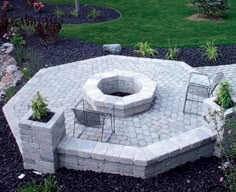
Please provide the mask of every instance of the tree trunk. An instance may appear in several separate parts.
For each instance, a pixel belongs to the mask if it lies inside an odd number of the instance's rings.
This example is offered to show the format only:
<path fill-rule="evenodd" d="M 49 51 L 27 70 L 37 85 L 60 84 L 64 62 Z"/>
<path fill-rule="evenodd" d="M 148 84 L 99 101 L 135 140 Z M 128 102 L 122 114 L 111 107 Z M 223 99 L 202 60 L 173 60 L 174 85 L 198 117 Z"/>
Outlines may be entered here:
<path fill-rule="evenodd" d="M 75 0 L 75 10 L 78 11 L 79 11 L 79 0 Z"/>

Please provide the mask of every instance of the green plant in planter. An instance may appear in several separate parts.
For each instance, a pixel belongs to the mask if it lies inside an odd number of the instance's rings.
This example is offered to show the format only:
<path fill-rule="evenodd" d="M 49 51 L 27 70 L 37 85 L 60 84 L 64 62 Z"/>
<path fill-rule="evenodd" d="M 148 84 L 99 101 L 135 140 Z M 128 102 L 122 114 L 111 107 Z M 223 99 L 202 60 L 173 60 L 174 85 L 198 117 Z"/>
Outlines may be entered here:
<path fill-rule="evenodd" d="M 95 10 L 97 9 L 92 9 L 88 14 L 88 18 L 90 19 L 94 19 L 93 20 L 100 16 L 100 11 Z"/>
<path fill-rule="evenodd" d="M 150 43 L 146 42 L 141 42 L 137 43 L 134 47 L 135 51 L 134 49 L 134 52 L 139 54 L 144 57 L 147 56 L 154 56 L 155 54 L 159 54 L 157 53 L 159 52 L 154 49 L 152 49 L 150 45 L 151 45 Z"/>
<path fill-rule="evenodd" d="M 46 98 L 44 98 L 38 91 L 36 95 L 36 96 L 32 101 L 32 108 L 33 112 L 32 116 L 34 119 L 41 120 L 42 118 L 47 116 L 48 111 L 49 111 L 47 106 L 48 106 Z"/>
<path fill-rule="evenodd" d="M 176 60 L 177 58 L 177 56 L 179 49 L 175 48 L 168 48 L 168 51 L 166 55 L 166 58 L 172 60 Z"/>
<path fill-rule="evenodd" d="M 219 89 L 217 93 L 216 103 L 218 104 L 225 109 L 227 109 L 233 106 L 234 103 L 232 99 L 232 88 L 229 82 L 228 81 L 225 81 L 221 82 Z"/>

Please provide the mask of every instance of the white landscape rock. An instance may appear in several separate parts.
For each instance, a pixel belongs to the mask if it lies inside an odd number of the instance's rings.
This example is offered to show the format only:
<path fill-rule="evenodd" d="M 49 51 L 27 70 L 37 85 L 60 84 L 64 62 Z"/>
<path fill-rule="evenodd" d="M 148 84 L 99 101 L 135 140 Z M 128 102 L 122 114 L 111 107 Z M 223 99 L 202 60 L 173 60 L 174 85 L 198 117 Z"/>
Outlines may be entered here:
<path fill-rule="evenodd" d="M 18 67 L 15 65 L 10 65 L 6 67 L 6 72 L 12 74 L 14 74 L 17 70 L 18 72 Z"/>
<path fill-rule="evenodd" d="M 103 50 L 108 52 L 112 54 L 120 54 L 120 53 L 122 49 L 121 45 L 119 44 L 104 44 L 103 46 Z"/>

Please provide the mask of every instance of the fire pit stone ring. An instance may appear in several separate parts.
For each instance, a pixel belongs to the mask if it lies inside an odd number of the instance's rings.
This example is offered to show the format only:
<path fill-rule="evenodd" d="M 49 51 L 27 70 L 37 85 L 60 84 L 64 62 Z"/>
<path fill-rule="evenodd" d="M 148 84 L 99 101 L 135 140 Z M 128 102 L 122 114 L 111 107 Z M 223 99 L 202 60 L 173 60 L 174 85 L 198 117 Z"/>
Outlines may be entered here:
<path fill-rule="evenodd" d="M 93 110 L 101 112 L 110 113 L 114 112 L 114 115 L 118 117 L 126 117 L 134 115 L 140 113 L 144 112 L 150 109 L 154 99 L 157 87 L 157 83 L 144 75 L 140 73 L 136 73 L 128 71 L 115 70 L 110 72 L 100 73 L 95 75 L 89 78 L 83 86 L 84 98 L 93 109 Z"/>

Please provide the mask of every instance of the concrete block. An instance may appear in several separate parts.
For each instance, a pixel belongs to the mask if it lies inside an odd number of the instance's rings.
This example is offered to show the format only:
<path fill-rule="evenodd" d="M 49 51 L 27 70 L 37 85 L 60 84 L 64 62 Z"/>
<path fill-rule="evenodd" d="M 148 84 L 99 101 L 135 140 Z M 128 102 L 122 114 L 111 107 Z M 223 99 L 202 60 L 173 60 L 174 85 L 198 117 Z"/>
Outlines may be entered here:
<path fill-rule="evenodd" d="M 123 146 L 114 144 L 109 144 L 109 145 L 105 158 L 105 160 L 112 162 L 119 162 L 120 154 L 123 149 Z"/>
<path fill-rule="evenodd" d="M 120 157 L 120 163 L 129 164 L 134 164 L 134 159 L 135 153 L 137 148 L 135 147 L 128 146 L 124 146 L 121 152 Z"/>
<path fill-rule="evenodd" d="M 65 150 L 65 154 L 69 155 L 73 155 L 78 156 L 79 153 L 78 152 L 79 149 L 82 142 L 82 141 L 81 139 L 74 138 L 70 139 L 70 140 L 66 146 Z"/>
<path fill-rule="evenodd" d="M 145 178 L 146 176 L 145 172 L 144 171 L 134 170 L 133 171 L 133 176 L 136 177 Z"/>
<path fill-rule="evenodd" d="M 66 147 L 72 138 L 73 137 L 64 137 L 60 142 L 57 147 L 57 152 L 60 153 L 65 153 Z"/>
<path fill-rule="evenodd" d="M 64 166 L 65 168 L 70 169 L 77 170 L 84 171 L 84 166 L 77 165 L 71 164 L 69 164 L 65 163 Z"/>
<path fill-rule="evenodd" d="M 31 136 L 24 135 L 20 135 L 20 139 L 23 141 L 28 142 L 30 144 L 32 141 L 33 143 L 33 140 Z"/>
<path fill-rule="evenodd" d="M 73 164 L 78 165 L 79 161 L 76 157 L 77 156 L 72 156 L 66 155 L 64 159 L 63 160 L 64 163 L 67 164 Z"/>
<path fill-rule="evenodd" d="M 78 154 L 80 157 L 84 157 L 87 158 L 92 157 L 92 153 L 96 145 L 96 142 L 95 141 L 83 140 L 82 141 L 79 148 L 78 149 Z"/>
<path fill-rule="evenodd" d="M 166 149 L 164 149 L 164 145 L 167 145 L 167 141 L 166 140 L 162 140 L 164 141 L 157 142 L 153 144 L 149 145 L 146 147 L 151 153 L 155 154 L 154 160 L 155 159 L 157 161 L 161 161 L 167 158 L 168 158 L 169 154 L 169 151 Z"/>
<path fill-rule="evenodd" d="M 92 158 L 102 160 L 106 159 L 105 158 L 105 156 L 107 152 L 109 144 L 107 143 L 97 142 L 93 151 L 92 152 Z"/>

